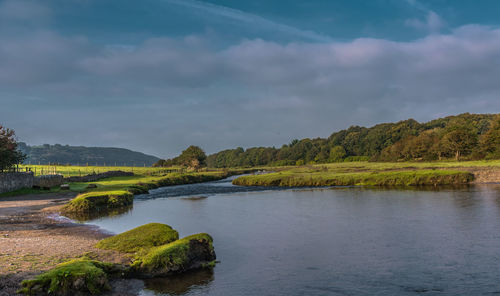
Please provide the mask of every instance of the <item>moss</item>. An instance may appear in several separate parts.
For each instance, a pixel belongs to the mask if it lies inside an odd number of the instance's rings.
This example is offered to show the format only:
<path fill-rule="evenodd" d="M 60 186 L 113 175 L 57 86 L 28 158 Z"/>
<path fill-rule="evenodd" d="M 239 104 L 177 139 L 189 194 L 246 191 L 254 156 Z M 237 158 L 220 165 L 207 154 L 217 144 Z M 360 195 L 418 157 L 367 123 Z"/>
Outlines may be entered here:
<path fill-rule="evenodd" d="M 114 269 L 113 264 L 84 259 L 76 259 L 59 265 L 50 271 L 43 273 L 31 280 L 26 280 L 21 283 L 21 288 L 18 293 L 30 295 L 44 294 L 57 295 L 98 295 L 110 289 L 107 273 Z"/>
<path fill-rule="evenodd" d="M 122 190 L 118 190 L 116 191 L 92 192 L 81 194 L 69 202 L 63 209 L 64 212 L 88 212 L 101 209 L 102 208 L 114 208 L 131 205 L 133 202 L 133 196 L 130 192 Z"/>
<path fill-rule="evenodd" d="M 95 246 L 98 248 L 110 250 L 115 250 L 126 253 L 134 253 L 144 249 L 148 249 L 154 247 L 159 246 L 173 242 L 179 238 L 178 232 L 167 225 L 158 223 L 150 223 L 111 237 L 102 240 Z"/>
<path fill-rule="evenodd" d="M 133 270 L 140 274 L 150 276 L 162 276 L 185 271 L 190 269 L 202 267 L 216 259 L 213 247 L 213 241 L 211 236 L 205 233 L 202 233 L 189 236 L 165 245 L 153 248 L 146 254 L 137 259 L 131 266 Z"/>

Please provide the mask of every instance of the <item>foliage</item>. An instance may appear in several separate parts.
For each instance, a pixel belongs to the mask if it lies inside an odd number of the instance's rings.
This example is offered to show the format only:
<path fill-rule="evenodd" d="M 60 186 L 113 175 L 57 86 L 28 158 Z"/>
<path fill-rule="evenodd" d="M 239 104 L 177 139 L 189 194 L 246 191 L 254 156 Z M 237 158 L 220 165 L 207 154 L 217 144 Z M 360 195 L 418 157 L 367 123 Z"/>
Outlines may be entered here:
<path fill-rule="evenodd" d="M 147 249 L 169 243 L 179 239 L 178 232 L 167 225 L 158 223 L 151 223 L 144 225 L 114 236 L 101 240 L 96 246 L 96 248 L 119 251 L 125 253 L 134 253 L 143 249 Z"/>
<path fill-rule="evenodd" d="M 18 144 L 15 139 L 15 132 L 12 130 L 4 127 L 0 124 L 0 172 L 10 168 L 15 164 L 22 163 L 25 158 L 24 154 L 18 150 Z"/>
<path fill-rule="evenodd" d="M 204 151 L 200 147 L 191 145 L 186 149 L 178 156 L 172 159 L 160 160 L 153 165 L 156 167 L 165 167 L 170 166 L 179 165 L 191 168 L 196 169 L 196 170 L 202 167 L 206 166 L 206 161 L 207 157 Z"/>
<path fill-rule="evenodd" d="M 487 159 L 500 159 L 500 115 L 497 115 L 495 119 L 491 124 L 491 128 L 486 132 L 480 140 L 481 144 L 480 146 L 482 149 L 481 153 L 486 156 Z"/>
<path fill-rule="evenodd" d="M 387 123 L 379 124 L 369 128 L 357 126 L 352 126 L 347 129 L 336 132 L 326 139 L 319 138 L 311 139 L 294 140 L 280 148 L 268 147 L 258 147 L 246 149 L 240 148 L 226 150 L 207 156 L 207 166 L 219 168 L 263 166 L 296 165 L 345 161 L 363 161 L 369 159 L 373 161 L 423 161 L 447 159 L 465 160 L 490 158 L 488 159 L 500 158 L 499 143 L 500 136 L 498 119 L 500 115 L 488 114 L 472 114 L 466 113 L 456 116 L 451 116 L 434 120 L 426 123 L 420 123 L 412 119 L 393 123 Z"/>
<path fill-rule="evenodd" d="M 330 162 L 338 162 L 343 161 L 346 155 L 346 151 L 345 150 L 342 146 L 338 145 L 336 146 L 335 146 L 330 150 L 329 159 Z"/>

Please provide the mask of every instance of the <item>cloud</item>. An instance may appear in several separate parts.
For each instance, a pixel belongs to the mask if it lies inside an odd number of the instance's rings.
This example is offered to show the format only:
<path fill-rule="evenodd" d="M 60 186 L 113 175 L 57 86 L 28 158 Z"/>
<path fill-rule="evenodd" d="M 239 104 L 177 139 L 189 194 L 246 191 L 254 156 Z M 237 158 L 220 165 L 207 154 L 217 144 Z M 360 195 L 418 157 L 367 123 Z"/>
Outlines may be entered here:
<path fill-rule="evenodd" d="M 41 4 L 37 1 L 25 0 L 5 0 L 0 3 L 0 19 L 7 20 L 27 21 L 38 20 L 44 20 L 50 17 L 51 14 L 49 9 L 45 6 Z"/>
<path fill-rule="evenodd" d="M 416 29 L 428 32 L 435 33 L 446 27 L 446 22 L 437 14 L 433 11 L 429 11 L 426 16 L 426 20 L 414 19 L 416 18 L 406 20 L 405 23 L 406 26 L 412 27 Z"/>
<path fill-rule="evenodd" d="M 283 44 L 258 39 L 246 40 L 221 48 L 203 36 L 187 36 L 183 38 L 151 38 L 139 44 L 99 44 L 80 36 L 63 35 L 53 31 L 40 29 L 19 35 L 0 34 L 0 117 L 4 124 L 15 129 L 20 139 L 32 143 L 57 142 L 65 144 L 127 147 L 166 157 L 173 156 L 190 144 L 200 145 L 210 152 L 237 146 L 280 145 L 294 138 L 327 136 L 332 132 L 353 124 L 368 125 L 413 117 L 419 120 L 428 120 L 440 115 L 467 112 L 498 112 L 500 107 L 498 78 L 500 74 L 500 29 L 474 25 L 459 28 L 448 34 L 433 34 L 421 39 L 408 42 L 363 38 L 342 42 L 307 43 L 301 42 Z"/>
<path fill-rule="evenodd" d="M 313 41 L 326 42 L 331 41 L 331 38 L 325 35 L 320 34 L 313 31 L 303 30 L 298 28 L 273 21 L 260 16 L 223 6 L 195 0 L 164 0 L 165 2 L 198 10 L 215 16 L 222 17 L 264 28 L 274 31 L 279 32 Z"/>

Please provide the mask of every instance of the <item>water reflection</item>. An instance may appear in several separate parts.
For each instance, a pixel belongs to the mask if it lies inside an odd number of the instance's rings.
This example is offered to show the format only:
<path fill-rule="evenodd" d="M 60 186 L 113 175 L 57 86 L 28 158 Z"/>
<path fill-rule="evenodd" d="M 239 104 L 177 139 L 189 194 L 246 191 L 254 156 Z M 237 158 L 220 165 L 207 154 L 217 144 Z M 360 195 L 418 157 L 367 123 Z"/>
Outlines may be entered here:
<path fill-rule="evenodd" d="M 109 218 L 113 217 L 117 217 L 128 213 L 132 211 L 133 207 L 133 205 L 129 205 L 131 206 L 126 206 L 114 209 L 103 209 L 95 212 L 81 213 L 65 213 L 65 217 L 66 216 L 71 219 L 80 222 L 85 222 L 101 218 L 109 217 Z"/>
<path fill-rule="evenodd" d="M 201 187 L 189 186 L 156 190 L 145 199 L 138 198 L 130 214 L 96 220 L 91 223 L 113 232 L 118 233 L 151 222 L 167 223 L 177 230 L 181 236 L 202 232 L 212 234 L 217 255 L 221 262 L 213 271 L 205 271 L 164 279 L 149 280 L 140 295 L 239 295 L 243 296 L 264 295 L 309 295 L 313 296 L 334 295 L 414 295 L 424 293 L 428 295 L 488 295 L 500 292 L 500 235 L 500 185 L 380 188 L 340 187 L 316 189 L 300 188 L 274 191 L 244 192 L 241 187 L 214 181 Z"/>
<path fill-rule="evenodd" d="M 183 274 L 176 275 L 164 278 L 157 278 L 145 280 L 145 288 L 154 292 L 158 294 L 167 295 L 183 295 L 193 289 L 199 289 L 208 286 L 214 279 L 214 273 L 212 269 L 202 269 Z"/>

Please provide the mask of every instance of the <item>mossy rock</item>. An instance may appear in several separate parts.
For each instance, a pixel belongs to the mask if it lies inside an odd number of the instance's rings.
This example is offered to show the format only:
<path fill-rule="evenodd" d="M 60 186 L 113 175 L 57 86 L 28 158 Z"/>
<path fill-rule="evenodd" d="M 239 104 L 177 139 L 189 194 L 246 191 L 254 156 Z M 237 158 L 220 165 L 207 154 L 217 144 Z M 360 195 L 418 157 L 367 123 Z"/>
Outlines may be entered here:
<path fill-rule="evenodd" d="M 126 206 L 133 204 L 133 194 L 128 191 L 121 190 L 117 191 L 91 192 L 78 195 L 77 197 L 73 199 L 63 208 L 63 212 L 88 212 L 103 209 L 116 208 Z"/>
<path fill-rule="evenodd" d="M 98 248 L 119 251 L 125 253 L 134 253 L 143 250 L 167 244 L 177 240 L 179 237 L 178 232 L 167 225 L 158 223 L 150 223 L 111 237 L 102 240 L 95 246 Z"/>
<path fill-rule="evenodd" d="M 23 294 L 32 295 L 99 295 L 109 290 L 110 288 L 107 274 L 115 271 L 115 266 L 110 263 L 105 263 L 93 260 L 81 259 L 76 259 L 59 265 L 53 269 L 41 274 L 30 280 L 26 280 L 21 283 L 21 288 L 18 292 Z"/>
<path fill-rule="evenodd" d="M 217 258 L 213 246 L 213 240 L 211 236 L 205 233 L 202 233 L 189 236 L 162 246 L 152 248 L 149 252 L 136 260 L 131 267 L 134 274 L 139 277 L 152 277 L 165 276 L 207 266 L 211 266 L 211 263 Z"/>

